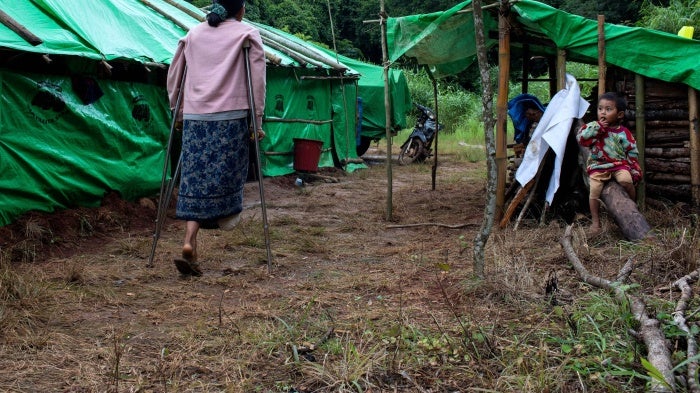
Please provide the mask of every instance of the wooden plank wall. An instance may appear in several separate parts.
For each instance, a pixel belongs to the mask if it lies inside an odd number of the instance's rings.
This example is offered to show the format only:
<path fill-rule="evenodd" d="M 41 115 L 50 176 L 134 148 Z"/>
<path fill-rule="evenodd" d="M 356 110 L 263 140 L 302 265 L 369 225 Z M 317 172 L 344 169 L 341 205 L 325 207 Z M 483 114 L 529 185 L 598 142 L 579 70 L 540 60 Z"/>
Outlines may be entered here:
<path fill-rule="evenodd" d="M 656 203 L 675 203 L 692 204 L 691 184 L 690 124 L 689 120 L 688 87 L 683 84 L 665 82 L 653 79 L 645 78 L 645 119 L 646 125 L 645 152 L 645 182 L 647 202 Z M 609 77 L 610 90 L 624 93 L 628 101 L 628 110 L 626 114 L 628 126 L 633 133 L 636 131 L 635 116 L 635 83 L 633 74 L 615 70 Z"/>

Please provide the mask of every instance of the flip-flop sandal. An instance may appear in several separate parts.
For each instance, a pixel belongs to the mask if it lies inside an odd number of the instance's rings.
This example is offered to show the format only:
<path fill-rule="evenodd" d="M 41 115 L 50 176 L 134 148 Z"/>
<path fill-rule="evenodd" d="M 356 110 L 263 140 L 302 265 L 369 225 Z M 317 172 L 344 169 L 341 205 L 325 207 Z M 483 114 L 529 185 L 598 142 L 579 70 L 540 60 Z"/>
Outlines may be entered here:
<path fill-rule="evenodd" d="M 199 267 L 197 263 L 183 258 L 175 258 L 174 262 L 177 269 L 182 275 L 189 276 L 193 276 L 198 277 L 202 275 L 202 271 Z"/>

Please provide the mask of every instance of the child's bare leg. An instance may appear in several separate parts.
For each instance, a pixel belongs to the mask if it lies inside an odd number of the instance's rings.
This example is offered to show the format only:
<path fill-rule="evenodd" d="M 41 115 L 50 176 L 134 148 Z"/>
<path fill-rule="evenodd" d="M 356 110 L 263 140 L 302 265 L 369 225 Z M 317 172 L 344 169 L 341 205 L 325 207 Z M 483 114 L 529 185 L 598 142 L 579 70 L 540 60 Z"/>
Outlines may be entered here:
<path fill-rule="evenodd" d="M 629 196 L 632 201 L 636 201 L 636 189 L 633 183 L 624 182 L 620 182 L 622 183 L 619 183 L 625 190 Z"/>

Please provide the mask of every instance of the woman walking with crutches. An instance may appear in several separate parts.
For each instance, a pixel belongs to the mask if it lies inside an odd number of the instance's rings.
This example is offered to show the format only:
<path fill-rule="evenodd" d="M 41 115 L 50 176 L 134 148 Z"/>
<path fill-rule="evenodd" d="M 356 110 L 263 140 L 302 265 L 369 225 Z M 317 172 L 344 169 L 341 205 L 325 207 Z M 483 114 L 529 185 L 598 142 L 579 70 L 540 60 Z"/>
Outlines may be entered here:
<path fill-rule="evenodd" d="M 238 223 L 243 201 L 243 188 L 247 178 L 249 158 L 249 142 L 252 131 L 257 138 L 263 138 L 265 134 L 261 128 L 266 89 L 265 59 L 262 41 L 258 30 L 241 22 L 245 11 L 245 2 L 241 0 L 215 0 L 206 22 L 194 27 L 179 42 L 168 73 L 167 85 L 171 108 L 175 107 L 179 91 L 179 82 L 184 78 L 181 111 L 176 116 L 183 118 L 181 177 L 176 212 L 176 217 L 187 222 L 181 258 L 175 258 L 175 264 L 181 274 L 197 276 L 202 274 L 197 259 L 197 235 L 200 228 L 219 228 L 230 231 Z M 258 130 L 249 130 L 249 117 L 248 83 L 243 46 L 250 41 L 248 52 L 252 88 L 255 100 L 255 117 Z"/>

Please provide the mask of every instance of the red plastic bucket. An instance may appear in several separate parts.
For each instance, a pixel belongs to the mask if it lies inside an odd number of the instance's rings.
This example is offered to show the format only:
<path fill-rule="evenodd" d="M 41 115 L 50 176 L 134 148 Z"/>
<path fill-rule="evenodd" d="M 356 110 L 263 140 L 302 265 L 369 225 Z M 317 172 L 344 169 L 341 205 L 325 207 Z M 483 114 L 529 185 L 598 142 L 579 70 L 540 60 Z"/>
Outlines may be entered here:
<path fill-rule="evenodd" d="M 294 146 L 294 168 L 296 171 L 307 172 L 318 172 L 318 165 L 322 150 L 323 142 L 318 140 L 314 140 L 298 138 L 293 138 Z"/>

